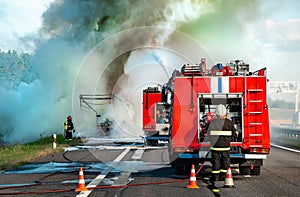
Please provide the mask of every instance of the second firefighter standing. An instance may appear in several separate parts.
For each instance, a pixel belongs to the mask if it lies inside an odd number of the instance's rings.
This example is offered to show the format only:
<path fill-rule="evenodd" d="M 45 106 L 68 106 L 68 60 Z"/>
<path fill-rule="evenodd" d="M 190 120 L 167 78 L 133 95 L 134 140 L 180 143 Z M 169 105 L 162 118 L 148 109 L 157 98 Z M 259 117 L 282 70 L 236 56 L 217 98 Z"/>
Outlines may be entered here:
<path fill-rule="evenodd" d="M 68 140 L 72 140 L 73 136 L 72 135 L 73 132 L 75 132 L 74 127 L 72 120 L 72 117 L 70 115 L 67 117 L 67 120 L 68 121 L 64 122 L 64 127 L 65 139 Z"/>

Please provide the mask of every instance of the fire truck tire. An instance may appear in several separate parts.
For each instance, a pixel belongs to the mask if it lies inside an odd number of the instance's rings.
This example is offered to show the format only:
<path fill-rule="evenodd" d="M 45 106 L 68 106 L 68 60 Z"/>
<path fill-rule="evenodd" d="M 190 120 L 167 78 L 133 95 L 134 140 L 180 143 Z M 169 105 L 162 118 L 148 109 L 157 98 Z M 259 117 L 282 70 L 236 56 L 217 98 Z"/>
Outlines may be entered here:
<path fill-rule="evenodd" d="M 185 175 L 185 167 L 183 166 L 175 166 L 175 174 L 178 175 Z"/>
<path fill-rule="evenodd" d="M 151 141 L 150 140 L 146 140 L 146 146 L 150 146 L 151 145 Z"/>
<path fill-rule="evenodd" d="M 251 175 L 260 175 L 261 167 L 259 166 L 254 166 L 253 170 L 251 170 Z"/>
<path fill-rule="evenodd" d="M 146 143 L 147 146 L 158 146 L 158 140 L 147 140 Z"/>
<path fill-rule="evenodd" d="M 241 166 L 239 167 L 240 175 L 250 175 L 251 173 L 250 167 L 248 166 Z"/>

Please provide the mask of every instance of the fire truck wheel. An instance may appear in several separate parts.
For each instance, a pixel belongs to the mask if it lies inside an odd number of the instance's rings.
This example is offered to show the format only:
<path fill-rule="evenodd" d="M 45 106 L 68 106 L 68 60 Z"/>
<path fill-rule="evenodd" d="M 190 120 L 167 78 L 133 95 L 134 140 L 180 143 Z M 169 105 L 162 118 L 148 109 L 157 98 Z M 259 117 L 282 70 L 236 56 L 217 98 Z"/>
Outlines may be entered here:
<path fill-rule="evenodd" d="M 175 166 L 175 174 L 178 175 L 185 175 L 185 170 L 184 166 Z"/>
<path fill-rule="evenodd" d="M 153 142 L 153 146 L 158 146 L 158 140 L 153 140 L 152 144 Z"/>
<path fill-rule="evenodd" d="M 158 140 L 147 140 L 146 143 L 147 146 L 158 146 Z"/>
<path fill-rule="evenodd" d="M 146 140 L 146 146 L 150 146 L 151 144 L 149 140 Z"/>
<path fill-rule="evenodd" d="M 260 166 L 256 166 L 252 169 L 254 170 L 251 170 L 251 175 L 260 175 L 261 167 Z"/>
<path fill-rule="evenodd" d="M 250 167 L 248 166 L 241 166 L 239 167 L 240 175 L 250 175 L 251 174 L 250 169 Z"/>

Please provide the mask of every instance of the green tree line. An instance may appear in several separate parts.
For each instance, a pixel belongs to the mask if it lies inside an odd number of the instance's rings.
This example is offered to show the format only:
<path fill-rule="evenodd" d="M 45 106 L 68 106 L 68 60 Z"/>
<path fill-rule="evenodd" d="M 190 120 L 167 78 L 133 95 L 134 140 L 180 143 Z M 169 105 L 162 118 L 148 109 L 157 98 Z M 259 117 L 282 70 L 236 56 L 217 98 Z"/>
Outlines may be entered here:
<path fill-rule="evenodd" d="M 268 96 L 268 100 L 267 100 L 269 108 L 277 108 L 290 109 L 294 109 L 295 107 L 295 102 L 283 100 L 281 99 L 277 99 L 275 100 L 269 97 Z"/>
<path fill-rule="evenodd" d="M 10 50 L 6 52 L 0 50 L 0 87 L 4 88 L 8 90 L 15 90 L 21 82 L 29 83 L 33 81 L 33 80 L 37 78 L 36 73 L 33 69 L 32 62 L 32 55 L 27 53 L 18 53 L 14 50 Z"/>

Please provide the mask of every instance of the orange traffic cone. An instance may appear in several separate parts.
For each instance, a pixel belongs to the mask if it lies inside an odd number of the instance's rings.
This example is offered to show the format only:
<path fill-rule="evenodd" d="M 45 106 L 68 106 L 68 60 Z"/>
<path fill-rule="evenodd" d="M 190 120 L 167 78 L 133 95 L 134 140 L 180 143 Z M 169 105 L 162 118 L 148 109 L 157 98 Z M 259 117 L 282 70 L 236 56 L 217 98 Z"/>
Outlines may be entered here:
<path fill-rule="evenodd" d="M 196 189 L 199 188 L 199 187 L 196 182 L 195 167 L 193 163 L 192 165 L 190 176 L 190 178 L 189 185 L 186 187 L 188 188 L 192 188 Z"/>
<path fill-rule="evenodd" d="M 85 185 L 84 174 L 83 176 L 83 171 L 82 167 L 80 167 L 78 179 L 79 179 L 77 189 L 76 188 L 75 192 L 88 191 L 88 190 Z"/>
<path fill-rule="evenodd" d="M 229 188 L 230 188 L 234 187 L 233 178 L 231 171 L 231 168 L 228 168 L 226 176 L 225 181 L 224 187 Z"/>

